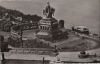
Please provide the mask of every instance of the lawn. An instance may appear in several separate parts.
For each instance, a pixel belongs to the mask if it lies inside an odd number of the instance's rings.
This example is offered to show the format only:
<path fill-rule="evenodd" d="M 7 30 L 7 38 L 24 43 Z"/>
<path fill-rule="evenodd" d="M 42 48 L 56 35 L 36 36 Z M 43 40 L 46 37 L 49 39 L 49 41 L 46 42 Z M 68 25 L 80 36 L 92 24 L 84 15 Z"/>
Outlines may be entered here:
<path fill-rule="evenodd" d="M 85 50 L 97 48 L 98 44 L 99 46 L 100 44 L 95 41 L 94 41 L 90 39 L 84 39 L 86 40 L 82 39 L 81 38 L 71 34 L 70 36 L 69 34 L 69 38 L 65 40 L 60 41 L 55 43 L 50 42 L 50 44 L 49 44 L 51 47 L 56 45 L 58 49 L 59 47 L 60 51 L 76 51 Z M 23 37 L 30 39 L 35 39 L 36 33 L 35 35 L 34 30 L 28 30 L 23 32 Z M 9 38 L 10 33 L 8 32 L 4 32 L 0 31 L 0 35 L 3 35 L 5 37 L 5 41 L 7 41 L 8 36 Z M 28 46 L 25 47 L 33 45 L 33 42 L 35 41 L 31 41 L 30 44 L 28 44 L 25 42 L 27 44 L 23 44 Z M 46 44 L 44 45 L 48 47 L 47 44 L 42 42 L 40 45 L 37 45 L 34 47 L 41 46 L 41 44 Z M 36 44 L 35 42 L 34 45 Z M 44 47 L 43 45 L 42 47 Z M 48 41 L 47 40 L 47 42 L 48 42 Z M 39 43 L 38 42 L 38 44 L 39 44 Z M 31 46 L 31 48 L 32 48 L 32 47 Z"/>
<path fill-rule="evenodd" d="M 86 40 L 79 39 L 71 41 L 67 42 L 66 40 L 66 43 L 56 46 L 59 48 L 57 49 L 61 49 L 58 51 L 77 51 L 88 50 L 93 49 L 98 47 L 98 45 L 100 45 L 99 43 L 90 39 L 84 39 Z"/>

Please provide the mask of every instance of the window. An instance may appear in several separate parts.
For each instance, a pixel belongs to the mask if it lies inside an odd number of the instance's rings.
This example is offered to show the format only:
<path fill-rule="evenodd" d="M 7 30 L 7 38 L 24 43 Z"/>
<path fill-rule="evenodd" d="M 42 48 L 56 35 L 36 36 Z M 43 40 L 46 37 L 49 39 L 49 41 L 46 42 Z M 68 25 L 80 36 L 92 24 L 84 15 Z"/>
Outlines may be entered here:
<path fill-rule="evenodd" d="M 42 29 L 42 26 L 40 26 L 40 29 Z"/>

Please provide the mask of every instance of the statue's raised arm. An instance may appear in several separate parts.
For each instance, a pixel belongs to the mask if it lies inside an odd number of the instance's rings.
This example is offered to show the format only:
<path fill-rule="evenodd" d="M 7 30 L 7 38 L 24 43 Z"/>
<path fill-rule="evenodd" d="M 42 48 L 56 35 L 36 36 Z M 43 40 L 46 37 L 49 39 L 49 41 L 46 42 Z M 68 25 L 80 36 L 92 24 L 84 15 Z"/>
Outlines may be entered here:
<path fill-rule="evenodd" d="M 48 18 L 52 18 L 53 14 L 54 16 L 55 9 L 51 7 L 49 2 L 47 2 L 47 6 L 46 7 L 43 11 L 43 15 L 44 15 Z"/>

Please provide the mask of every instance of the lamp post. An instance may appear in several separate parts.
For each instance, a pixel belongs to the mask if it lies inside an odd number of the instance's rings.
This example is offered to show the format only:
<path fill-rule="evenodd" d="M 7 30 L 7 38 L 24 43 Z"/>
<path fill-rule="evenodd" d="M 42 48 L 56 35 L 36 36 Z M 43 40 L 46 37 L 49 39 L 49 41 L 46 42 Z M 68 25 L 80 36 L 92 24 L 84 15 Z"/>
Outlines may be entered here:
<path fill-rule="evenodd" d="M 43 57 L 43 64 L 45 63 L 45 57 Z"/>
<path fill-rule="evenodd" d="M 21 37 L 22 49 L 23 47 L 23 38 L 22 40 L 23 34 L 23 26 L 21 26 Z"/>

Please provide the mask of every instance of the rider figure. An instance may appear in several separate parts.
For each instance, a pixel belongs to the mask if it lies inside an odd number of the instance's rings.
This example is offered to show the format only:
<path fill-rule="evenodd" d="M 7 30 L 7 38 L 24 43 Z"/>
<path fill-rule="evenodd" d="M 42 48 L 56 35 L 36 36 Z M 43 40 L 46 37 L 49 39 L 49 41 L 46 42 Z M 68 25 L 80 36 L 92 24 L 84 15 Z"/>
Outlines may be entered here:
<path fill-rule="evenodd" d="M 43 15 L 44 15 L 48 18 L 52 18 L 52 15 L 54 15 L 55 9 L 51 7 L 49 2 L 47 2 L 47 6 L 46 7 L 43 11 Z"/>

